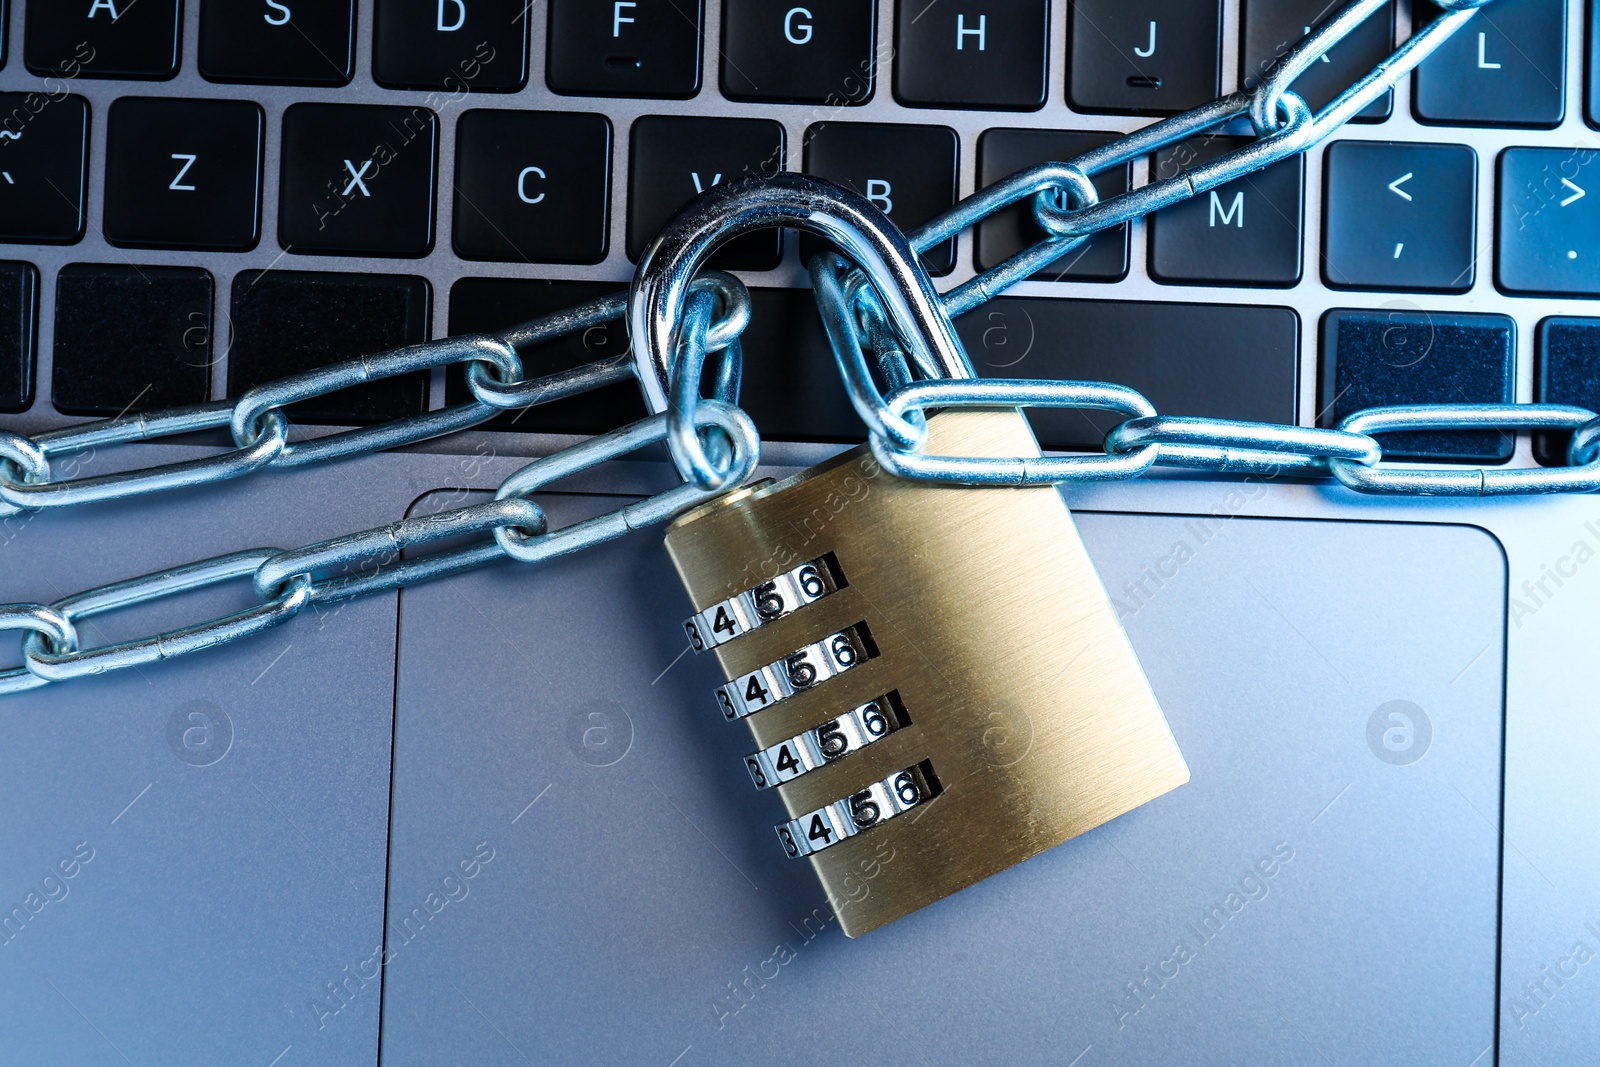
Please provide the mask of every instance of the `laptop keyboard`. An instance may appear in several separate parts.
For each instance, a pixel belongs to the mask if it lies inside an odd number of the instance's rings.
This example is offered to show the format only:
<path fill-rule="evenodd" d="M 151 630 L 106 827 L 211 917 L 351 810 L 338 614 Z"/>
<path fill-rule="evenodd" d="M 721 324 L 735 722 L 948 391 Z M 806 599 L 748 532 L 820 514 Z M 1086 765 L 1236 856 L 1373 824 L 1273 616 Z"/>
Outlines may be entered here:
<path fill-rule="evenodd" d="M 991 0 L 972 11 L 907 1 L 811 0 L 803 7 L 739 1 L 324 0 L 318 4 L 255 0 L 11 3 L 0 91 L 0 413 L 18 430 L 231 395 L 263 381 L 378 348 L 512 323 L 623 284 L 654 231 L 699 190 L 748 175 L 800 168 L 855 187 L 909 229 L 981 186 L 1028 165 L 1064 157 L 1258 79 L 1331 5 L 1325 0 Z M 1587 300 L 1600 294 L 1600 177 L 1593 3 L 1500 0 L 1325 147 L 1093 239 L 1016 290 L 957 323 L 981 375 L 1109 378 L 1145 391 L 1163 412 L 1322 425 L 1369 403 L 1547 399 L 1600 407 L 1600 322 Z M 815 238 L 769 233 L 740 237 L 715 258 L 754 288 L 757 316 L 747 340 L 746 402 L 770 439 L 835 442 L 861 438 L 802 288 Z M 461 376 L 440 371 L 350 391 L 296 415 L 303 420 L 358 425 L 464 400 Z M 1420 1 L 1386 8 L 1306 73 L 1296 87 L 1320 106 L 1436 10 Z M 929 270 L 956 285 L 1040 236 L 1025 206 L 1014 208 L 924 256 Z M 603 431 L 641 412 L 624 388 L 496 418 L 493 431 L 580 434 Z M 1238 128 L 1096 177 L 1102 198 L 1194 165 L 1239 143 Z M 1498 462 L 1516 456 L 1510 441 L 1448 434 L 1408 446 L 1418 458 Z M 606 332 L 524 354 L 531 375 L 620 351 L 624 339 Z M 1093 448 L 1102 425 L 1079 415 L 1041 414 L 1034 422 L 1047 448 Z M 1540 437 L 1532 452 L 1552 462 L 1556 439 Z"/>

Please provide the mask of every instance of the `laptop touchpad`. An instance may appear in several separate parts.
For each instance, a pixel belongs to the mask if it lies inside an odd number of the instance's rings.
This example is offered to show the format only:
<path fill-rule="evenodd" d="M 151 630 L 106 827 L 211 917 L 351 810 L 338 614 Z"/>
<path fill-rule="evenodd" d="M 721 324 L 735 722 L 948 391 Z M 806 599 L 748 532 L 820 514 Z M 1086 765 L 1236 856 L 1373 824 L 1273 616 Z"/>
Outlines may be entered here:
<path fill-rule="evenodd" d="M 776 798 L 753 791 L 742 765 L 749 732 L 724 723 L 711 697 L 716 664 L 686 653 L 679 621 L 690 608 L 653 533 L 535 569 L 510 564 L 402 593 L 382 1040 L 384 1062 L 920 1062 L 936 1062 L 1185 1063 L 1473 1061 L 1494 1039 L 1505 561 L 1494 539 L 1470 527 L 1080 513 L 1077 519 L 1192 770 L 1191 783 L 1105 826 L 856 941 L 843 938 L 809 869 L 784 857 L 769 826 L 783 815 Z M 615 498 L 553 497 L 552 525 L 615 505 Z"/>

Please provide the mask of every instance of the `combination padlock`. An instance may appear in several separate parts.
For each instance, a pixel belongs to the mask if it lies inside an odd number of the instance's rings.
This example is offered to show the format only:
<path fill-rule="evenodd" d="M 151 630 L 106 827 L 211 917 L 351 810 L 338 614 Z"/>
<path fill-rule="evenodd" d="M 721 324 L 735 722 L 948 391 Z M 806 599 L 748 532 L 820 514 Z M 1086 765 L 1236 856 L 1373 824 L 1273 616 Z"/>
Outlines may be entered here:
<path fill-rule="evenodd" d="M 776 788 L 790 816 L 776 830 L 790 856 L 810 858 L 846 934 L 855 937 L 1119 816 L 1189 780 L 1186 765 L 1059 495 L 1052 487 L 984 489 L 925 485 L 891 477 L 863 447 L 780 483 L 753 485 L 688 512 L 670 527 L 665 544 L 697 611 L 685 624 L 692 647 L 714 651 L 729 680 L 714 695 L 723 717 L 747 723 L 756 743 L 746 762 L 755 788 Z M 1019 456 L 1036 447 L 1023 417 L 1014 411 L 950 411 L 929 418 L 930 448 L 953 456 Z"/>
<path fill-rule="evenodd" d="M 665 542 L 696 611 L 685 625 L 692 647 L 714 652 L 729 680 L 714 693 L 723 717 L 746 722 L 756 745 L 745 761 L 754 787 L 776 790 L 789 816 L 775 828 L 782 848 L 814 866 L 845 934 L 856 937 L 1106 822 L 1188 781 L 1188 769 L 1059 493 L 1052 486 L 984 489 L 910 481 L 888 474 L 863 446 L 792 478 L 738 488 L 678 517 Z M 864 198 L 809 176 L 784 174 L 715 188 L 683 210 L 641 260 L 629 313 L 638 371 L 650 407 L 664 411 L 672 384 L 676 332 L 695 273 L 717 243 L 761 226 L 790 225 L 820 233 L 867 273 L 897 334 L 918 348 L 917 364 L 957 378 L 971 370 L 929 280 L 904 237 Z M 928 418 L 926 449 L 937 456 L 1037 457 L 1038 447 L 1023 416 L 1015 410 L 949 410 Z"/>

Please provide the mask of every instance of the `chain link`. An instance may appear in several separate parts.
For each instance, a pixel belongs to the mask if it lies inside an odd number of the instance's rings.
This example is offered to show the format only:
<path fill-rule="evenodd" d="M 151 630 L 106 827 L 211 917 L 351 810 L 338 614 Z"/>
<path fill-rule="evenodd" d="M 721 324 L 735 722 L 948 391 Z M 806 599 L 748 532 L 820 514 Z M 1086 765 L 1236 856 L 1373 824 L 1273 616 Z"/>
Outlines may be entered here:
<path fill-rule="evenodd" d="M 66 645 L 44 630 L 32 630 L 22 641 L 25 669 L 46 682 L 57 682 L 176 657 L 263 632 L 295 616 L 310 600 L 310 577 L 298 576 L 283 592 L 250 608 L 189 626 L 145 637 L 93 648 L 81 648 L 76 641 Z M 101 587 L 61 599 L 48 607 L 74 625 L 82 619 L 246 577 L 278 553 L 278 549 L 262 548 L 228 554 Z"/>
<path fill-rule="evenodd" d="M 986 188 L 904 237 L 859 197 L 821 181 L 790 174 L 719 187 L 690 205 L 651 246 L 632 289 L 494 333 L 452 338 L 356 359 L 261 386 L 235 400 L 105 420 L 28 437 L 0 429 L 0 516 L 136 496 L 236 478 L 261 469 L 303 466 L 414 443 L 477 425 L 502 410 L 541 404 L 634 377 L 658 414 L 533 462 L 506 478 L 491 501 L 397 522 L 286 551 L 271 547 L 227 554 L 40 604 L 0 605 L 0 630 L 23 631 L 23 666 L 0 670 L 0 694 L 194 652 L 277 626 L 305 608 L 454 575 L 499 559 L 539 562 L 576 552 L 665 520 L 748 479 L 759 460 L 760 436 L 737 402 L 742 363 L 738 339 L 750 319 L 749 293 L 732 276 L 698 269 L 712 247 L 735 233 L 765 225 L 801 226 L 828 237 L 844 254 L 819 254 L 810 264 L 813 288 L 841 375 L 882 467 L 903 478 L 990 487 L 1132 478 L 1160 465 L 1217 472 L 1332 477 L 1356 491 L 1465 495 L 1590 491 L 1600 488 L 1600 417 L 1585 409 L 1552 405 L 1449 405 L 1372 409 L 1325 429 L 1164 416 L 1133 389 L 1109 383 L 974 378 L 949 322 L 1072 251 L 1095 233 L 1177 203 L 1308 149 L 1393 86 L 1490 0 L 1435 0 L 1445 11 L 1321 110 L 1313 114 L 1291 84 L 1387 0 L 1351 0 L 1306 36 L 1251 93 L 1235 94 L 1128 134 L 1073 160 L 1034 167 Z M 1125 417 L 1105 438 L 1103 454 L 982 459 L 923 455 L 927 408 L 1050 407 L 1111 411 Z M 292 441 L 287 406 L 357 384 L 460 364 L 473 400 L 393 422 Z M 1386 467 L 1378 434 L 1414 429 L 1543 430 L 1571 432 L 1566 468 L 1476 470 Z M 685 483 L 595 518 L 553 532 L 532 495 L 552 482 L 664 440 Z M 248 577 L 258 602 L 244 610 L 135 640 L 85 649 L 75 624 L 85 618 Z M 946 294 L 938 294 L 915 258 L 1005 208 L 1028 200 L 1046 238 Z M 219 454 L 111 474 L 64 476 L 51 461 L 59 457 L 226 427 L 235 447 Z M 1238 148 L 1102 202 L 1092 176 L 1242 121 L 1256 136 Z M 543 344 L 627 319 L 634 353 L 527 380 L 521 357 Z M 706 360 L 716 360 L 711 397 L 701 396 Z M 463 536 L 470 544 L 419 554 L 417 550 Z"/>
<path fill-rule="evenodd" d="M 455 575 L 504 558 L 536 563 L 576 552 L 661 522 L 722 493 L 687 483 L 560 530 L 550 530 L 543 509 L 528 496 L 546 485 L 667 439 L 669 416 L 661 413 L 523 466 L 502 483 L 493 500 L 432 515 L 416 517 L 286 551 L 271 547 L 231 553 L 78 593 L 49 604 L 0 604 L 0 630 L 23 630 L 23 667 L 0 670 L 0 694 L 177 657 L 256 634 L 286 622 L 309 605 L 335 602 Z M 86 618 L 249 577 L 258 603 L 240 611 L 146 637 L 93 648 L 81 648 L 75 624 Z M 696 432 L 721 440 L 721 464 L 713 471 L 721 484 L 736 484 L 750 477 L 759 460 L 759 434 L 745 412 L 716 398 L 697 403 L 691 415 Z M 714 298 L 704 291 L 696 294 L 695 343 L 702 348 L 709 342 Z M 403 551 L 465 536 L 476 536 L 476 543 L 419 556 L 402 557 Z M 736 342 L 729 340 L 730 360 L 738 361 Z"/>
<path fill-rule="evenodd" d="M 1581 469 L 1600 447 L 1600 426 L 1579 429 L 1569 461 L 1580 470 L 1396 472 L 1376 469 L 1383 453 L 1377 442 L 1365 434 L 1218 420 L 1160 418 L 1145 400 L 1121 409 L 1131 420 L 1107 435 L 1103 455 L 1060 460 L 1027 457 L 960 460 L 916 455 L 926 437 L 920 420 L 903 417 L 928 408 L 981 405 L 974 397 L 1031 407 L 1102 407 L 1092 384 L 994 380 L 979 390 L 969 381 L 931 380 L 909 383 L 903 353 L 912 350 L 872 297 L 880 283 L 871 269 L 830 254 L 811 262 L 813 289 L 852 403 L 870 431 L 874 453 L 886 468 L 906 478 L 959 484 L 996 485 L 1136 477 L 1156 464 L 1223 473 L 1332 475 L 1356 491 L 1446 494 L 1582 491 L 1591 484 Z M 951 318 L 968 311 L 1075 249 L 1092 235 L 1193 197 L 1308 149 L 1387 91 L 1453 34 L 1488 0 L 1446 0 L 1446 10 L 1315 115 L 1291 88 L 1293 81 L 1360 24 L 1383 8 L 1386 0 L 1351 0 L 1306 36 L 1251 93 L 1238 93 L 1161 121 L 1089 151 L 1068 163 L 1049 163 L 1012 176 L 975 194 L 907 236 L 913 250 L 924 253 L 1003 209 L 1031 197 L 1034 217 L 1049 236 L 941 297 L 942 308 Z M 1246 117 L 1258 135 L 1245 145 L 1101 202 L 1091 177 L 1199 136 L 1210 135 Z M 1577 409 L 1543 415 L 1531 404 L 1509 414 L 1493 404 L 1431 408 L 1430 429 L 1546 425 L 1547 418 L 1569 429 Z M 869 352 L 875 356 L 887 393 L 875 382 Z M 1385 425 L 1370 411 L 1366 427 Z"/>
<path fill-rule="evenodd" d="M 1328 466 L 1341 483 L 1358 491 L 1443 496 L 1473 496 L 1593 491 L 1600 488 L 1600 456 L 1580 464 L 1563 467 L 1515 469 L 1452 469 L 1382 468 L 1341 458 L 1328 458 Z M 1515 431 L 1520 429 L 1582 431 L 1589 440 L 1600 426 L 1596 413 L 1583 408 L 1550 404 L 1518 405 L 1462 404 L 1401 406 L 1371 409 L 1353 414 L 1340 422 L 1339 429 L 1350 434 L 1429 430 L 1484 430 Z"/>
<path fill-rule="evenodd" d="M 24 631 L 25 639 L 40 634 L 57 649 L 68 650 L 77 648 L 78 639 L 74 626 L 59 610 L 41 604 L 20 604 L 16 605 L 0 605 L 0 631 Z M 0 696 L 20 692 L 48 684 L 50 680 L 35 673 L 26 665 L 0 671 Z"/>
<path fill-rule="evenodd" d="M 505 409 L 547 402 L 634 377 L 632 363 L 612 359 L 525 380 L 521 355 L 557 340 L 620 321 L 628 309 L 628 293 L 622 292 L 494 333 L 459 336 L 348 360 L 262 385 L 231 401 L 208 403 L 95 421 L 27 437 L 0 429 L 0 519 L 23 512 L 117 500 L 229 480 L 264 469 L 306 466 L 421 442 L 478 425 Z M 292 442 L 286 407 L 349 387 L 453 364 L 464 364 L 473 401 L 395 421 Z M 57 478 L 50 460 L 67 454 L 98 456 L 102 449 L 124 444 L 143 443 L 227 428 L 236 448 L 223 453 L 141 469 L 81 477 Z M 749 293 L 732 275 L 708 271 L 693 281 L 692 292 L 711 298 L 715 316 L 707 328 L 704 343 L 709 351 L 718 352 L 736 341 L 750 319 Z"/>

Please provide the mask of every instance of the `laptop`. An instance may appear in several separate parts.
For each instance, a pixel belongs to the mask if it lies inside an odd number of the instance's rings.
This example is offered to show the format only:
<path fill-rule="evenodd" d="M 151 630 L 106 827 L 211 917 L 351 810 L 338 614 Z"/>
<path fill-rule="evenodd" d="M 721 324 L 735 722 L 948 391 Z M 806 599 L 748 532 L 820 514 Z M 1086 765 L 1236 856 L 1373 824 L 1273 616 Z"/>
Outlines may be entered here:
<path fill-rule="evenodd" d="M 750 738 L 715 709 L 716 664 L 687 650 L 678 621 L 692 611 L 654 530 L 536 568 L 510 564 L 311 611 L 256 638 L 194 656 L 7 696 L 0 713 L 0 1059 L 17 1063 L 491 1064 L 832 1062 L 1125 1064 L 1586 1063 L 1600 1042 L 1600 838 L 1595 827 L 1592 619 L 1600 588 L 1600 507 L 1585 497 L 1446 499 L 1359 495 L 1326 481 L 1169 472 L 1061 490 L 1189 767 L 1189 783 L 1090 832 L 859 938 L 847 938 L 814 876 L 778 846 L 781 805 L 745 774 Z M 696 192 L 747 174 L 801 169 L 854 187 L 907 229 L 1011 171 L 1081 151 L 1256 80 L 1330 10 L 1326 0 L 1008 0 L 1004 3 L 498 0 L 25 0 L 4 5 L 0 103 L 0 428 L 23 433 L 220 397 L 335 360 L 461 332 L 497 329 L 624 287 L 648 238 Z M 1600 180 L 1594 3 L 1496 0 L 1392 92 L 1312 152 L 1110 232 L 955 323 L 979 375 L 1118 381 L 1164 412 L 1315 426 L 1382 403 L 1542 401 L 1600 407 Z M 480 500 L 520 465 L 645 414 L 636 389 L 620 384 L 412 448 L 145 498 L 0 519 L 0 602 L 38 602 L 226 551 L 298 545 Z M 863 441 L 805 286 L 810 237 L 751 234 L 717 256 L 752 289 L 742 402 L 763 432 L 763 476 L 784 477 Z M 396 378 L 290 410 L 301 427 L 362 425 L 446 406 L 468 395 L 457 372 Z M 1295 85 L 1316 108 L 1439 12 L 1421 0 L 1385 6 Z M 1560 462 L 1556 436 L 1445 432 L 1392 436 L 1387 455 L 1434 465 L 1525 467 Z M 611 463 L 538 495 L 557 526 L 674 485 L 663 452 Z M 941 290 L 970 278 L 1038 236 L 1019 208 L 925 255 Z M 152 633 L 250 602 L 240 582 L 85 622 L 96 643 Z M 623 353 L 628 339 L 615 326 L 521 353 L 531 375 Z M 1101 197 L 1171 174 L 1236 142 L 1217 137 L 1097 177 Z M 203 438 L 80 454 L 85 475 L 218 451 Z M 1078 412 L 1041 412 L 1032 425 L 1046 450 L 1096 450 L 1108 424 Z"/>

